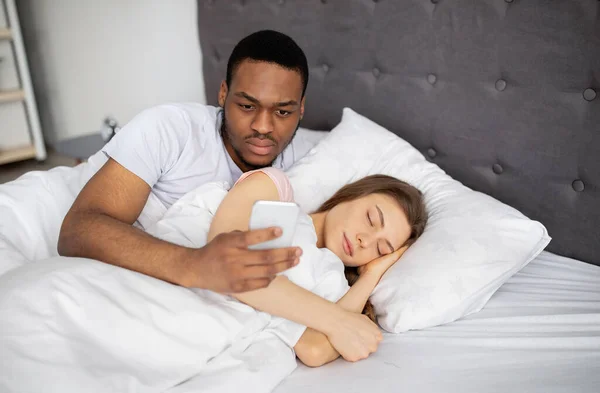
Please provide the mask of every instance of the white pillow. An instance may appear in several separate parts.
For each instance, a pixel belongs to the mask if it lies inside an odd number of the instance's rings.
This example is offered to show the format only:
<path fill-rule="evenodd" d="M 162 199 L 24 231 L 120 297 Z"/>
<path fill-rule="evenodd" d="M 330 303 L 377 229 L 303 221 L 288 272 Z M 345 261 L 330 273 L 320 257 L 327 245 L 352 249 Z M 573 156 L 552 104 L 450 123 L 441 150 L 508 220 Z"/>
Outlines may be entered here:
<path fill-rule="evenodd" d="M 387 174 L 408 182 L 423 191 L 430 219 L 422 236 L 384 276 L 371 297 L 381 328 L 396 333 L 448 323 L 480 310 L 500 286 L 539 254 L 551 240 L 544 226 L 538 222 L 529 219 L 515 209 L 485 194 L 471 190 L 449 176 L 436 165 L 427 161 L 419 151 L 394 134 L 348 108 L 344 108 L 341 122 L 317 145 L 288 171 L 297 203 L 308 212 L 313 211 L 342 186 L 371 174 Z"/>

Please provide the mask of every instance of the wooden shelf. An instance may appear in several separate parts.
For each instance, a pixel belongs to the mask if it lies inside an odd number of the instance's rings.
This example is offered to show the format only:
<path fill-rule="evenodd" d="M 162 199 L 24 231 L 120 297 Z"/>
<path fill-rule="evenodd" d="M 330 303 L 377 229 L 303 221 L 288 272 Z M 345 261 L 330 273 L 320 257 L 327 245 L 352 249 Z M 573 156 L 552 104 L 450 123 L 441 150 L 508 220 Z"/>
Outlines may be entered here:
<path fill-rule="evenodd" d="M 10 29 L 4 28 L 0 28 L 0 40 L 12 39 L 12 32 Z"/>
<path fill-rule="evenodd" d="M 36 150 L 34 146 L 24 146 L 26 147 L 21 147 L 8 150 L 0 150 L 0 165 L 2 164 L 29 159 L 36 157 Z"/>
<path fill-rule="evenodd" d="M 6 24 L 2 23 L 0 27 L 0 40 L 9 40 L 10 47 L 14 60 L 14 64 L 2 64 L 6 67 L 16 67 L 16 71 L 20 81 L 20 85 L 10 90 L 0 89 L 0 104 L 9 103 L 17 103 L 13 106 L 23 105 L 27 120 L 27 130 L 10 130 L 0 121 L 0 140 L 10 139 L 10 132 L 28 133 L 30 144 L 14 148 L 8 146 L 0 147 L 0 163 L 16 161 L 33 157 L 40 161 L 46 159 L 47 155 L 31 78 L 29 66 L 21 29 L 20 21 L 16 4 L 20 0 L 0 0 L 0 8 L 2 13 L 6 15 Z M 20 135 L 18 140 L 26 141 L 25 135 Z"/>
<path fill-rule="evenodd" d="M 25 98 L 25 94 L 24 90 L 11 90 L 9 91 L 0 91 L 0 103 L 14 102 L 19 101 L 23 101 Z"/>

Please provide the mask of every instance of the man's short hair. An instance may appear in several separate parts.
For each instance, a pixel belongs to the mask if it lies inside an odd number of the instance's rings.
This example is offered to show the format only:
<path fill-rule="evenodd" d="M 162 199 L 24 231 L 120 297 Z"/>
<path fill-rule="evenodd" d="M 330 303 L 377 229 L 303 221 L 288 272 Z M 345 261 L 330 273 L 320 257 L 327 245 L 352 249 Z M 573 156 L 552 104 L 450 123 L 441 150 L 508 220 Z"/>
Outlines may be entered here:
<path fill-rule="evenodd" d="M 240 41 L 234 48 L 229 58 L 227 66 L 226 81 L 227 87 L 230 87 L 232 78 L 234 73 L 243 61 L 249 59 L 255 61 L 261 61 L 276 64 L 284 68 L 298 72 L 301 76 L 303 85 L 302 97 L 304 97 L 308 82 L 309 74 L 307 59 L 303 51 L 292 38 L 282 33 L 271 30 L 262 30 L 251 34 Z"/>

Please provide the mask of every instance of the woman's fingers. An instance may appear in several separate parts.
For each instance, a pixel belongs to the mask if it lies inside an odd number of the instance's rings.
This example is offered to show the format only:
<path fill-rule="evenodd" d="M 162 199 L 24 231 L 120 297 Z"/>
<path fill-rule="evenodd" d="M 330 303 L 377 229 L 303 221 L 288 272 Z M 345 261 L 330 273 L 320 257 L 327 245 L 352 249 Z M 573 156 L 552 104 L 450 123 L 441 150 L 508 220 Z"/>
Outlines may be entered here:
<path fill-rule="evenodd" d="M 362 266 L 358 267 L 358 274 L 361 275 L 365 273 L 366 271 L 373 270 L 377 272 L 382 275 L 394 264 L 396 263 L 408 248 L 408 246 L 404 246 L 399 249 L 391 253 L 378 258 Z"/>

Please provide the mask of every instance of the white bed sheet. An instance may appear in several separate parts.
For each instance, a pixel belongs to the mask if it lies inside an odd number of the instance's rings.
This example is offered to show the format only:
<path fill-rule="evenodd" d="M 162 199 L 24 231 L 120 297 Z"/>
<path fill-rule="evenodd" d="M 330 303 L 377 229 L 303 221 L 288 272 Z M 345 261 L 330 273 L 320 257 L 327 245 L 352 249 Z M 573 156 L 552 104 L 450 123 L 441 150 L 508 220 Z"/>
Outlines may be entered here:
<path fill-rule="evenodd" d="M 530 393 L 575 392 L 600 392 L 600 267 L 544 252 L 540 256 L 502 286 L 482 311 L 459 321 L 444 326 L 396 335 L 387 334 L 378 351 L 368 359 L 354 364 L 339 360 L 318 369 L 312 369 L 301 365 L 275 389 L 275 393 L 326 392 L 362 393 L 385 392 L 426 393 L 441 392 L 479 393 L 484 392 L 525 392 Z"/>
<path fill-rule="evenodd" d="M 369 392 L 406 391 L 412 393 L 447 392 L 600 392 L 600 267 L 583 263 L 544 252 L 505 284 L 492 298 L 483 310 L 462 320 L 445 326 L 397 335 L 387 335 L 378 352 L 367 360 L 354 364 L 340 360 L 319 369 L 309 369 L 301 365 L 274 390 L 278 393 L 311 392 Z M 18 181 L 0 187 L 0 275 L 21 265 L 56 256 L 56 240 L 61 221 L 77 192 L 101 163 L 102 156 L 97 156 L 77 168 L 59 168 L 46 172 L 30 173 Z M 252 391 L 265 384 L 265 377 L 282 374 L 283 361 L 276 357 L 265 358 L 263 345 L 249 351 L 241 359 L 222 357 L 217 365 L 226 365 L 219 374 L 209 370 L 211 378 L 201 375 L 178 388 L 202 391 L 213 389 L 221 391 Z M 284 349 L 273 351 L 285 355 Z"/>

